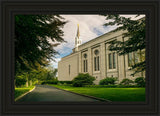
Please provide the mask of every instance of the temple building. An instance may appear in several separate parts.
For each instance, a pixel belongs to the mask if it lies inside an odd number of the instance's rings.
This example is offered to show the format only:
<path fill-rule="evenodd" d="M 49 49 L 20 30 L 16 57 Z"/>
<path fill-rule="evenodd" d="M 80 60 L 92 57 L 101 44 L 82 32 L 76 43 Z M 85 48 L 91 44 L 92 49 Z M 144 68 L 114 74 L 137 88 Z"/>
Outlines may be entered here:
<path fill-rule="evenodd" d="M 75 48 L 73 48 L 73 52 L 69 55 L 62 58 L 61 57 L 61 61 L 58 62 L 58 80 L 63 81 L 70 81 L 80 73 L 88 73 L 96 78 L 95 82 L 93 83 L 98 84 L 100 80 L 101 80 L 107 77 L 116 77 L 118 78 L 118 82 L 121 82 L 124 78 L 128 78 L 132 80 L 133 80 L 137 77 L 143 76 L 144 78 L 145 74 L 143 73 L 137 73 L 136 75 L 132 76 L 131 75 L 133 72 L 133 70 L 129 70 L 133 64 L 140 61 L 139 55 L 138 52 L 128 53 L 130 54 L 125 55 L 121 55 L 119 56 L 115 51 L 111 51 L 108 49 L 109 45 L 108 42 L 114 40 L 114 39 L 122 41 L 124 41 L 124 39 L 121 35 L 125 32 L 123 31 L 111 31 L 102 35 L 83 44 L 81 39 L 79 39 L 80 34 L 79 29 L 79 24 L 78 26 L 77 33 L 75 39 Z"/>

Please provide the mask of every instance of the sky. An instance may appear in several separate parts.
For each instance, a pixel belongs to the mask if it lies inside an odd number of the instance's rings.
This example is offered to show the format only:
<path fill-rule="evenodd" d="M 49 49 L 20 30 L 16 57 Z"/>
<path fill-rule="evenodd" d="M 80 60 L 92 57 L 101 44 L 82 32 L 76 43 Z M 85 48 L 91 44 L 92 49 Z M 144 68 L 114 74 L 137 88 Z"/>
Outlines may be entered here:
<path fill-rule="evenodd" d="M 62 29 L 63 33 L 64 31 L 64 35 L 63 37 L 65 41 L 67 41 L 66 43 L 62 43 L 56 47 L 54 49 L 59 52 L 59 56 L 58 54 L 55 59 L 56 62 L 52 61 L 50 63 L 52 67 L 57 68 L 58 66 L 58 61 L 60 61 L 62 57 L 69 55 L 71 52 L 72 54 L 72 49 L 73 49 L 75 44 L 74 44 L 77 31 L 77 24 L 79 24 L 80 39 L 82 39 L 82 44 L 95 38 L 108 32 L 117 28 L 116 26 L 102 26 L 109 21 L 105 20 L 105 17 L 100 15 L 61 15 L 67 22 Z M 131 18 L 136 19 L 135 16 L 137 15 L 124 15 L 122 16 L 129 17 L 133 17 Z M 144 15 L 140 15 L 138 18 L 144 17 Z"/>

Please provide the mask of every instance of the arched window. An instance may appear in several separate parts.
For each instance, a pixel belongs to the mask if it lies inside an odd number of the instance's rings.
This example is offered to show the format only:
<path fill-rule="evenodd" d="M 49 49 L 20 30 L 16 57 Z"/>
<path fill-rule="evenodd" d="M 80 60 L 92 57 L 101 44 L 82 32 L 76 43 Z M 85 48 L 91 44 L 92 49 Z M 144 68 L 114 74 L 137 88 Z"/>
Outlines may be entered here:
<path fill-rule="evenodd" d="M 83 63 L 83 68 L 84 72 L 88 72 L 88 63 L 87 58 L 87 54 L 86 53 L 82 56 L 84 57 L 83 60 L 84 58 Z"/>
<path fill-rule="evenodd" d="M 94 52 L 95 56 L 94 54 L 94 71 L 99 71 L 100 70 L 99 59 L 99 50 L 96 49 Z"/>
<path fill-rule="evenodd" d="M 109 63 L 109 69 L 115 69 L 116 67 L 116 57 L 115 52 L 114 53 L 110 53 L 108 54 L 108 58 L 109 60 L 108 59 Z"/>

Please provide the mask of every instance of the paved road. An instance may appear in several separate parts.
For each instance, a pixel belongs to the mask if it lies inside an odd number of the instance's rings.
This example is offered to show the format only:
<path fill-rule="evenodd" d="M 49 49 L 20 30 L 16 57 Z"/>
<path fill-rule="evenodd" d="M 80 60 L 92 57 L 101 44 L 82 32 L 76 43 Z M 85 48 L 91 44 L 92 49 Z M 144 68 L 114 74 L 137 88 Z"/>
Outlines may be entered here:
<path fill-rule="evenodd" d="M 51 86 L 43 85 L 37 85 L 35 89 L 31 92 L 21 98 L 22 99 L 17 100 L 17 102 L 21 102 L 28 101 L 26 102 L 42 101 L 73 101 L 75 102 L 78 101 L 76 102 L 81 101 L 98 101 L 98 100 L 83 96 L 68 92 L 61 90 Z"/>

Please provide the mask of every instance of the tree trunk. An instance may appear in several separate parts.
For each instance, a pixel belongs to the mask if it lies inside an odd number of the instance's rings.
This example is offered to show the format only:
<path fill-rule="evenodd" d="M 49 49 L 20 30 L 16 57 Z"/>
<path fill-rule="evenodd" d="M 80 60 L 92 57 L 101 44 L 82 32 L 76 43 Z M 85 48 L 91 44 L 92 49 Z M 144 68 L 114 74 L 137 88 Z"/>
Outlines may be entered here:
<path fill-rule="evenodd" d="M 30 80 L 30 86 L 32 86 L 32 80 Z"/>
<path fill-rule="evenodd" d="M 28 74 L 27 76 L 26 87 L 28 87 Z"/>

